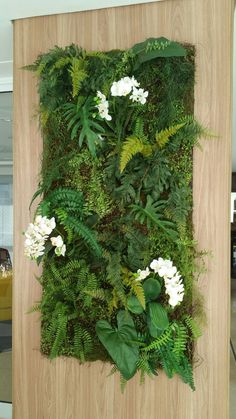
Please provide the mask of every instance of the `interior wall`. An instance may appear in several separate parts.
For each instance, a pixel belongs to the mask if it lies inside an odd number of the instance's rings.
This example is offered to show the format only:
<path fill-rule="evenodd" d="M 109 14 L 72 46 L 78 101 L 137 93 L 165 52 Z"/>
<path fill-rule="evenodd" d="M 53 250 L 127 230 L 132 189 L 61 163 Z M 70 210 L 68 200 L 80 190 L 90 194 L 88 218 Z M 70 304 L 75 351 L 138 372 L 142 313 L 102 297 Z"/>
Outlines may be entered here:
<path fill-rule="evenodd" d="M 15 226 L 14 329 L 13 345 L 14 349 L 14 419 L 214 419 L 228 419 L 229 364 L 229 208 L 231 165 L 230 157 L 231 147 L 231 110 L 232 22 L 233 0 L 169 0 L 161 2 L 110 9 L 16 20 L 14 26 L 14 191 Z M 113 48 L 126 48 L 149 37 L 160 36 L 194 44 L 197 50 L 196 65 L 195 112 L 198 119 L 219 136 L 203 142 L 202 150 L 197 149 L 194 153 L 194 180 L 193 184 L 195 236 L 199 243 L 199 248 L 210 250 L 213 255 L 206 260 L 207 274 L 201 275 L 200 286 L 204 293 L 208 325 L 196 348 L 197 365 L 195 369 L 196 393 L 192 391 L 177 378 L 170 381 L 162 373 L 154 380 L 147 379 L 144 386 L 139 386 L 139 378 L 135 377 L 128 385 L 124 395 L 120 393 L 118 376 L 107 377 L 111 367 L 100 362 L 80 366 L 76 360 L 61 358 L 51 362 L 40 354 L 40 323 L 38 314 L 26 314 L 30 307 L 40 299 L 41 289 L 35 278 L 36 266 L 23 256 L 23 232 L 30 220 L 29 203 L 37 185 L 40 162 L 41 140 L 37 121 L 34 117 L 37 102 L 36 77 L 20 68 L 35 61 L 38 54 L 56 45 L 64 46 L 73 42 L 92 50 L 107 50 Z"/>

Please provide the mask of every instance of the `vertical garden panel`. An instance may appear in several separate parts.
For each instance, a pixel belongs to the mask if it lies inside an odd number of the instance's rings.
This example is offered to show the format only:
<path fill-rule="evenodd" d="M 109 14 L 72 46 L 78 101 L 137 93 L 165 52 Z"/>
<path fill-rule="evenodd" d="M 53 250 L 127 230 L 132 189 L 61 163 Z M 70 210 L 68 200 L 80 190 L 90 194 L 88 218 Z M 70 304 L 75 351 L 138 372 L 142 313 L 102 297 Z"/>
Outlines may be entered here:
<path fill-rule="evenodd" d="M 229 305 L 229 219 L 231 116 L 231 91 L 232 1 L 208 0 L 170 0 L 155 3 L 110 9 L 19 20 L 14 22 L 14 137 L 15 225 L 14 334 L 14 419 L 21 419 L 88 419 L 160 418 L 167 419 L 224 419 L 228 417 L 228 399 Z M 195 370 L 196 389 L 194 393 L 177 378 L 170 382 L 162 373 L 157 379 L 149 380 L 141 387 L 137 376 L 128 384 L 124 396 L 120 392 L 118 376 L 107 377 L 111 367 L 100 362 L 82 366 L 74 359 L 60 358 L 51 362 L 40 354 L 40 320 L 37 314 L 27 314 L 29 307 L 40 298 L 41 290 L 34 278 L 36 267 L 24 258 L 22 232 L 29 221 L 29 203 L 37 185 L 42 145 L 37 121 L 34 117 L 34 110 L 37 103 L 36 78 L 21 69 L 23 65 L 31 64 L 39 54 L 46 51 L 56 45 L 63 46 L 75 43 L 89 50 L 107 50 L 115 48 L 127 48 L 149 37 L 159 36 L 196 45 L 195 115 L 202 122 L 221 137 L 203 142 L 203 150 L 195 150 L 193 182 L 195 234 L 200 248 L 211 250 L 213 257 L 207 259 L 207 274 L 202 275 L 200 283 L 204 294 L 208 323 L 204 334 L 197 345 L 196 354 L 200 359 Z"/>

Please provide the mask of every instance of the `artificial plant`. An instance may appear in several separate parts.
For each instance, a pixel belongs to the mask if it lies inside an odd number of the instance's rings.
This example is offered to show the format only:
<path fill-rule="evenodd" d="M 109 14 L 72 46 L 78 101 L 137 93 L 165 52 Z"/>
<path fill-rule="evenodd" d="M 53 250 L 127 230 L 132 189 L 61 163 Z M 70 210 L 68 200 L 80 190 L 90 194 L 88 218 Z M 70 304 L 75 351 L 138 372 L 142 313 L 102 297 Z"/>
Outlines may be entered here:
<path fill-rule="evenodd" d="M 170 378 L 176 373 L 194 389 L 193 370 L 193 342 L 200 334 L 199 321 L 202 316 L 202 300 L 196 288 L 201 254 L 194 239 L 192 219 L 192 150 L 205 130 L 194 118 L 194 48 L 161 38 L 151 38 L 124 51 L 89 52 L 75 45 L 62 48 L 57 47 L 42 55 L 28 69 L 33 70 L 38 77 L 39 113 L 43 139 L 42 168 L 38 190 L 32 198 L 41 197 L 34 219 L 26 231 L 25 254 L 44 266 L 40 280 L 43 290 L 42 299 L 35 308 L 40 310 L 42 323 L 41 350 L 51 358 L 61 355 L 74 356 L 81 362 L 99 360 L 110 362 L 121 372 L 122 382 L 130 379 L 137 371 L 141 371 L 141 380 L 145 375 L 154 376 L 161 367 Z"/>

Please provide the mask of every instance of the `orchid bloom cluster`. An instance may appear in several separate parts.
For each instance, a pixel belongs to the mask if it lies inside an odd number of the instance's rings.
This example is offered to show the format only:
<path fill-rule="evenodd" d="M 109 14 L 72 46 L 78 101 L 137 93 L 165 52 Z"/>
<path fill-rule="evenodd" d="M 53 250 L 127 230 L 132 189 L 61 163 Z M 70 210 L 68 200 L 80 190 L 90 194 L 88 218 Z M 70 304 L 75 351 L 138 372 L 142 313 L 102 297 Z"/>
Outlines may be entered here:
<path fill-rule="evenodd" d="M 107 99 L 106 101 L 106 96 L 99 91 L 97 91 L 96 101 L 97 103 L 96 107 L 98 110 L 99 114 L 102 119 L 107 119 L 105 120 L 110 121 L 112 118 L 110 114 L 109 116 L 109 105 Z"/>
<path fill-rule="evenodd" d="M 130 98 L 133 102 L 138 102 L 142 104 L 145 104 L 147 99 L 148 93 L 148 91 L 143 91 L 145 90 L 141 88 L 137 88 L 141 85 L 140 84 L 134 77 L 134 76 L 130 77 L 126 76 L 127 77 L 122 78 L 118 81 L 113 83 L 111 87 L 111 95 L 114 96 L 126 96 L 131 93 Z"/>
<path fill-rule="evenodd" d="M 181 275 L 177 272 L 177 268 L 173 265 L 173 261 L 159 257 L 158 259 L 154 259 L 150 264 L 150 268 L 161 277 L 164 278 L 166 293 L 169 297 L 169 303 L 173 308 L 177 305 L 183 301 L 184 293 L 184 286 L 182 282 Z M 148 267 L 144 270 L 138 270 L 136 280 L 140 281 L 148 277 L 152 272 Z"/>
<path fill-rule="evenodd" d="M 38 215 L 35 219 L 34 223 L 30 223 L 25 233 L 24 234 L 26 238 L 24 246 L 25 246 L 25 255 L 30 258 L 34 260 L 43 255 L 45 250 L 45 243 L 52 232 L 56 226 L 55 218 L 53 217 L 50 219 L 45 216 Z M 65 255 L 66 248 L 60 235 L 57 237 L 52 237 L 51 240 L 53 246 L 56 246 L 55 252 L 58 256 Z"/>
<path fill-rule="evenodd" d="M 66 249 L 66 245 L 65 245 L 61 236 L 60 235 L 56 237 L 51 237 L 50 239 L 53 246 L 55 246 L 55 254 L 58 256 L 65 256 Z"/>

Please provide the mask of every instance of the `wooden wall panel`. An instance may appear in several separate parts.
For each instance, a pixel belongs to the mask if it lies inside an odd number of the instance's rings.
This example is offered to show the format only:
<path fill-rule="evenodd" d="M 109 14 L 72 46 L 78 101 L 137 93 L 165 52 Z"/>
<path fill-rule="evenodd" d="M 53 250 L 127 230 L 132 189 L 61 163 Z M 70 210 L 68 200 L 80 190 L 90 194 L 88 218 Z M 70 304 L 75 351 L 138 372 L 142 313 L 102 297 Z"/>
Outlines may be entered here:
<path fill-rule="evenodd" d="M 229 350 L 229 204 L 231 165 L 230 159 L 231 141 L 231 104 L 232 24 L 233 0 L 170 0 L 161 2 L 102 10 L 18 20 L 14 22 L 14 166 L 15 250 L 14 312 L 14 419 L 228 419 Z M 207 260 L 208 273 L 201 276 L 201 287 L 205 295 L 208 326 L 196 349 L 203 362 L 195 369 L 196 389 L 195 394 L 177 378 L 170 381 L 162 374 L 153 381 L 147 380 L 145 386 L 140 386 L 137 376 L 128 384 L 125 394 L 121 396 L 118 376 L 107 377 L 110 367 L 101 363 L 80 366 L 76 360 L 60 358 L 52 362 L 42 356 L 39 351 L 40 337 L 40 323 L 38 315 L 27 314 L 27 310 L 40 298 L 41 289 L 33 277 L 37 267 L 23 257 L 23 238 L 21 234 L 29 222 L 28 205 L 36 187 L 40 161 L 41 141 L 37 122 L 34 118 L 34 108 L 37 104 L 36 81 L 32 75 L 20 68 L 24 65 L 32 63 L 40 52 L 44 52 L 56 44 L 62 46 L 74 42 L 88 49 L 126 48 L 148 37 L 157 37 L 162 35 L 175 40 L 191 42 L 197 47 L 196 66 L 195 111 L 197 118 L 220 136 L 203 143 L 203 151 L 196 150 L 194 154 L 194 220 L 196 235 L 201 249 L 211 249 L 213 257 Z"/>

